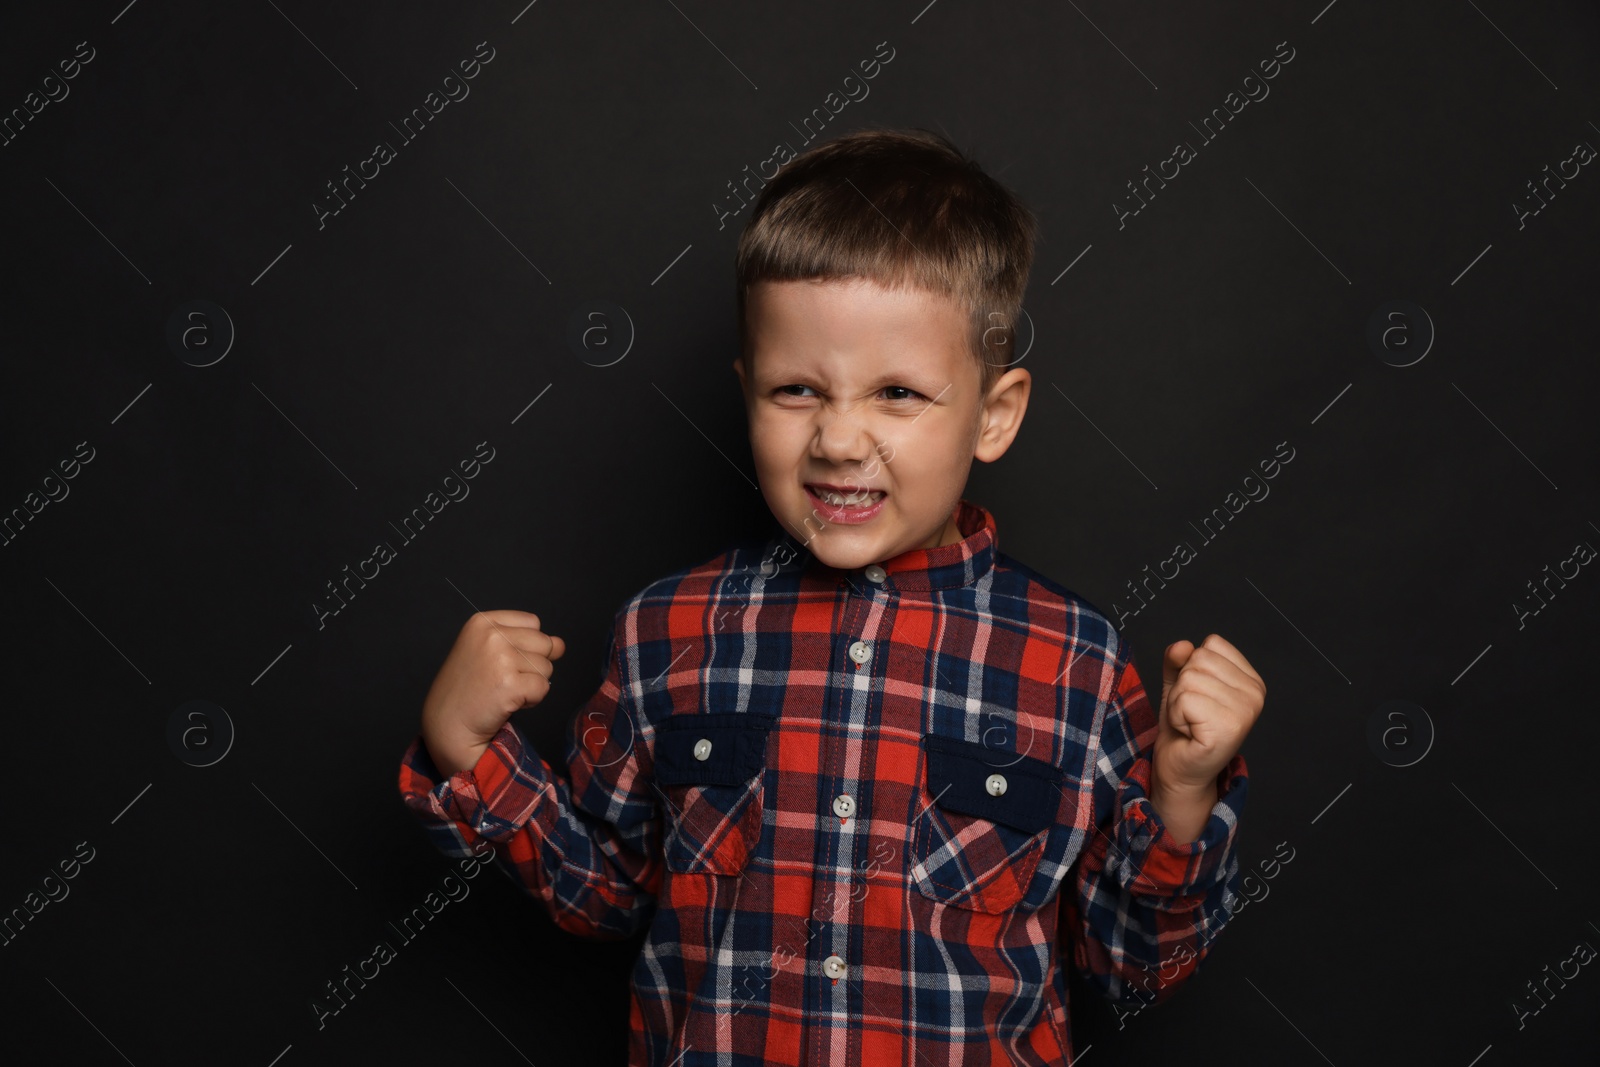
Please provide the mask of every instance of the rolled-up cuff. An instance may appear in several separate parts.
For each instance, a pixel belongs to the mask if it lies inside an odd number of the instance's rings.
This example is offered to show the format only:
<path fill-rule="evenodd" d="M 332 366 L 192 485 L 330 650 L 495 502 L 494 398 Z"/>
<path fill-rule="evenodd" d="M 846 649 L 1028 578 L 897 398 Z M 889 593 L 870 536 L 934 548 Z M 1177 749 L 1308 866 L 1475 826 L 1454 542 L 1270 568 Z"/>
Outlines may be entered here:
<path fill-rule="evenodd" d="M 1243 754 L 1236 754 L 1217 777 L 1219 796 L 1198 838 L 1188 843 L 1176 843 L 1148 797 L 1152 764 L 1148 756 L 1139 756 L 1120 785 L 1116 803 L 1120 814 L 1115 835 L 1116 846 L 1106 865 L 1123 887 L 1136 894 L 1153 898 L 1155 905 L 1183 911 L 1198 904 L 1206 894 L 1229 876 L 1239 822 L 1248 790 L 1248 773 Z"/>

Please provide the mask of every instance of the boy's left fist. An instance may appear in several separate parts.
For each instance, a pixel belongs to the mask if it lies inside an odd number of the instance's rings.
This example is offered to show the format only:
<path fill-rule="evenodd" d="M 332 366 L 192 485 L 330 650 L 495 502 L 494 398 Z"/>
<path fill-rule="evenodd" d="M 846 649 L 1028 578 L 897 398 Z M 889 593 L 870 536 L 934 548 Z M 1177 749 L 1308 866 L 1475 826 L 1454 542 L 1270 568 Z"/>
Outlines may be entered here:
<path fill-rule="evenodd" d="M 1152 787 L 1159 780 L 1162 789 L 1180 793 L 1204 793 L 1212 788 L 1218 775 L 1237 752 L 1264 707 L 1265 684 L 1238 648 L 1213 632 L 1197 647 L 1185 639 L 1166 646 L 1163 664 L 1163 686 L 1152 768 Z"/>

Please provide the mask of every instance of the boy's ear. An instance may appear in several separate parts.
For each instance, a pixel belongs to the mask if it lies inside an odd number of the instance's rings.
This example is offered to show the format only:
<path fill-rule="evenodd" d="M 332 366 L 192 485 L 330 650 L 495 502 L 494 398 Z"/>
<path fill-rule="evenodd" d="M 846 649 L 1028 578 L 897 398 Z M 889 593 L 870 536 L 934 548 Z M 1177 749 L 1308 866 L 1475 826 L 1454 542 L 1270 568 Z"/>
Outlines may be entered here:
<path fill-rule="evenodd" d="M 1031 389 L 1031 373 L 1023 368 L 1014 368 L 999 377 L 992 386 L 984 405 L 979 433 L 975 443 L 974 457 L 982 462 L 991 463 L 1000 458 L 1014 441 L 1024 417 Z"/>
<path fill-rule="evenodd" d="M 742 356 L 736 356 L 732 362 L 733 368 L 737 375 L 740 383 L 741 389 L 745 387 L 745 370 Z"/>

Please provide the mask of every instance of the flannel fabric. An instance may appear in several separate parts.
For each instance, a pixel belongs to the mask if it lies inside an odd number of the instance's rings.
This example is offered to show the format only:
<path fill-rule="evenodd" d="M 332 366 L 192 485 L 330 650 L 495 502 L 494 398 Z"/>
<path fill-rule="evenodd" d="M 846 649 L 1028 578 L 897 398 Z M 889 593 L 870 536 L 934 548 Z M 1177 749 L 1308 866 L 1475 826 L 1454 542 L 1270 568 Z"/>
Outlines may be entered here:
<path fill-rule="evenodd" d="M 1198 840 L 1176 844 L 1147 799 L 1157 722 L 1124 637 L 1085 599 L 997 550 L 994 516 L 963 499 L 956 515 L 963 540 L 845 571 L 825 565 L 785 530 L 654 581 L 617 609 L 599 689 L 577 710 L 566 747 L 568 773 L 556 773 L 508 721 L 473 768 L 443 779 L 418 735 L 401 758 L 399 792 L 438 849 L 464 858 L 481 836 L 493 845 L 496 865 L 572 934 L 609 940 L 648 930 L 632 974 L 630 1065 L 1063 1065 L 1073 1058 L 1063 969 L 1071 965 L 1113 1003 L 1158 1003 L 1194 972 L 1226 921 L 1238 878 L 1236 834 L 1249 779 L 1241 754 L 1217 778 L 1219 797 Z"/>

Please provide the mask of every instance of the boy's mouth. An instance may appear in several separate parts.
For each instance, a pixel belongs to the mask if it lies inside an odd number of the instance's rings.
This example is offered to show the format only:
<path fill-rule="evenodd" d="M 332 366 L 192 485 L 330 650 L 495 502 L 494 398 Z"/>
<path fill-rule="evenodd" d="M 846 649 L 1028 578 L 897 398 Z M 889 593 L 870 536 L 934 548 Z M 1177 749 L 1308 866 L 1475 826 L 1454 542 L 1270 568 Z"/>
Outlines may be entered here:
<path fill-rule="evenodd" d="M 862 508 L 877 502 L 887 495 L 886 491 L 873 489 L 858 488 L 850 490 L 824 483 L 806 483 L 805 487 L 810 493 L 826 503 L 839 506 Z"/>
<path fill-rule="evenodd" d="M 846 492 L 842 487 L 807 482 L 804 487 L 816 510 L 830 521 L 849 524 L 866 522 L 878 514 L 887 495 L 886 491 L 880 490 L 858 489 Z"/>

